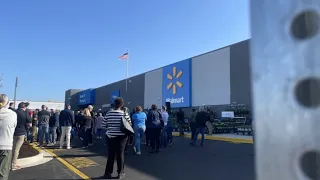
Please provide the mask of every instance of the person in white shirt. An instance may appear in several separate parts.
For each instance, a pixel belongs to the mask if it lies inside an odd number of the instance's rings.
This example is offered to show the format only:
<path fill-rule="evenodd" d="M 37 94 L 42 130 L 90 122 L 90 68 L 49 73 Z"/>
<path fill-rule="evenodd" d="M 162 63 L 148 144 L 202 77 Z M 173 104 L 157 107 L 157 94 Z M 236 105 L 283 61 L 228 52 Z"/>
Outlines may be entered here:
<path fill-rule="evenodd" d="M 162 106 L 162 110 L 161 115 L 162 113 L 162 119 L 164 123 L 164 129 L 162 133 L 161 140 L 162 138 L 162 144 L 164 148 L 166 148 L 168 144 L 168 140 L 167 127 L 169 115 L 167 111 L 167 107 L 166 106 Z"/>
<path fill-rule="evenodd" d="M 167 111 L 167 107 L 166 106 L 162 106 L 162 119 L 164 123 L 164 126 L 167 126 L 169 115 Z"/>
<path fill-rule="evenodd" d="M 5 107 L 7 106 L 9 101 L 8 97 L 4 94 L 0 94 L 0 179 L 2 180 L 6 180 L 8 179 L 11 165 L 12 153 L 13 141 L 13 137 L 17 123 L 17 114 L 12 110 Z"/>

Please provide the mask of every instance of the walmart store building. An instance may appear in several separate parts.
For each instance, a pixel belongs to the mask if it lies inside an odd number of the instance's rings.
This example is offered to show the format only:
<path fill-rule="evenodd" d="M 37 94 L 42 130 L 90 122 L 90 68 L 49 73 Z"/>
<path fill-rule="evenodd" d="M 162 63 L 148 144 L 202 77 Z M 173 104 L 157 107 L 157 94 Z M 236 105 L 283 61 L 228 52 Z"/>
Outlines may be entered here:
<path fill-rule="evenodd" d="M 249 62 L 249 39 L 241 42 L 197 56 L 142 74 L 132 77 L 128 79 L 128 92 L 124 80 L 100 87 L 86 90 L 72 89 L 66 91 L 65 96 L 65 104 L 71 104 L 73 109 L 82 108 L 91 103 L 97 109 L 104 109 L 109 107 L 114 98 L 120 96 L 124 98 L 127 107 L 131 109 L 137 105 L 140 105 L 146 109 L 151 107 L 152 104 L 157 104 L 159 107 L 167 102 L 171 102 L 171 108 L 177 108 L 181 107 L 186 108 L 195 107 L 203 105 L 212 106 L 216 108 L 223 107 L 231 103 L 246 104 L 250 109 L 251 105 L 250 75 Z"/>

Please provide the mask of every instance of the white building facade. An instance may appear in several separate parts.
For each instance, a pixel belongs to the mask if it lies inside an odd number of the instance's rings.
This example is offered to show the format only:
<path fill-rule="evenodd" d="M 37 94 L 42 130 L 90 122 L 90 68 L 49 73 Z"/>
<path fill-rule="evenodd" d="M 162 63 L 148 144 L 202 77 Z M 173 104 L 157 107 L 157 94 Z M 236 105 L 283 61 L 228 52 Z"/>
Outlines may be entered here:
<path fill-rule="evenodd" d="M 63 102 L 56 102 L 40 101 L 24 101 L 18 100 L 20 101 L 16 101 L 15 108 L 17 108 L 19 103 L 24 102 L 28 102 L 30 103 L 29 108 L 29 109 L 33 110 L 37 109 L 41 109 L 42 104 L 43 105 L 45 105 L 49 108 L 47 109 L 62 110 L 63 110 L 65 106 L 65 103 Z M 10 103 L 14 101 L 9 101 Z"/>

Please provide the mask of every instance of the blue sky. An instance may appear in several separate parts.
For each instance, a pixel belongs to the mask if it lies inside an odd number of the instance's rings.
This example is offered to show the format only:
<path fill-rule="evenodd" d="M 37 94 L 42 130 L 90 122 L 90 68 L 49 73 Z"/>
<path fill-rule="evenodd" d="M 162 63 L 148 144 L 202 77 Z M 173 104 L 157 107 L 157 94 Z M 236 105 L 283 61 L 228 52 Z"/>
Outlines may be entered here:
<path fill-rule="evenodd" d="M 249 6 L 247 0 L 163 0 L 159 1 L 145 0 L 97 0 L 93 1 L 83 0 L 8 0 L 1 2 L 0 11 L 0 60 L 1 64 L 0 73 L 4 74 L 0 92 L 8 94 L 13 99 L 15 77 L 19 76 L 19 86 L 17 96 L 18 100 L 40 101 L 55 100 L 64 102 L 64 94 L 67 89 L 83 89 L 99 87 L 125 78 L 125 62 L 118 60 L 118 57 L 130 48 L 129 77 L 166 65 L 249 38 Z"/>

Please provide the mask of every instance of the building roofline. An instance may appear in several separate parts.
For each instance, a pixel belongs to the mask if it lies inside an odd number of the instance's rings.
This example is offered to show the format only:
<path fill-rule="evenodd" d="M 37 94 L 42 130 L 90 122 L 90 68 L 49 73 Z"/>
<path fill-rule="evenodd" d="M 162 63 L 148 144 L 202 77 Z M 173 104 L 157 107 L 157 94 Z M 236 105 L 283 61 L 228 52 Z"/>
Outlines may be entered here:
<path fill-rule="evenodd" d="M 35 101 L 21 100 L 16 100 L 17 103 L 17 101 L 20 102 L 27 102 L 32 103 L 30 102 L 35 103 L 66 103 L 64 102 L 56 102 L 42 101 Z M 9 100 L 9 102 L 14 102 L 14 100 Z"/>
<path fill-rule="evenodd" d="M 243 42 L 251 40 L 249 39 L 244 39 L 246 40 L 239 41 L 229 45 L 223 46 L 225 47 L 218 48 L 208 52 L 203 53 L 199 55 L 193 56 L 189 58 L 172 63 L 158 68 L 144 72 L 130 77 L 128 77 L 128 79 L 133 78 L 137 76 L 138 76 L 149 73 L 150 72 L 155 71 L 164 67 L 169 66 L 173 64 L 178 63 L 185 60 L 191 59 L 211 53 L 225 48 L 230 47 Z M 100 88 L 116 83 L 120 82 L 126 79 L 122 79 L 114 82 L 112 82 L 110 83 L 105 85 L 94 88 L 89 88 L 85 89 L 85 90 L 89 89 L 96 89 Z M 81 92 L 84 91 L 84 90 L 79 91 Z M 74 90 L 73 88 L 72 90 Z"/>

